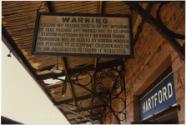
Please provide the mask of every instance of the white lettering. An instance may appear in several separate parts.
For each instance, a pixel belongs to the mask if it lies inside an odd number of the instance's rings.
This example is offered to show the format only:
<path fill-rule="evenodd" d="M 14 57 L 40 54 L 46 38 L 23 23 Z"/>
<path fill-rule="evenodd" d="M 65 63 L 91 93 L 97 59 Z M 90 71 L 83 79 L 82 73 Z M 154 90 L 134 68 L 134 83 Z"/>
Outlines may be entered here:
<path fill-rule="evenodd" d="M 167 86 L 168 92 L 168 98 L 171 98 L 173 95 L 173 90 L 171 82 L 170 84 L 169 82 Z"/>
<path fill-rule="evenodd" d="M 162 90 L 163 90 L 163 101 L 166 101 L 167 99 L 167 90 L 165 86 L 164 86 Z"/>
<path fill-rule="evenodd" d="M 159 104 L 161 104 L 165 102 L 169 99 L 172 98 L 174 93 L 173 92 L 173 88 L 172 83 L 169 82 L 167 85 L 162 87 L 161 89 L 157 91 L 149 97 L 144 100 L 143 105 L 142 104 L 143 113 L 147 112 L 154 108 L 157 108 L 155 107 Z"/>
<path fill-rule="evenodd" d="M 143 104 L 143 113 L 147 111 L 146 110 L 145 101 Z"/>
<path fill-rule="evenodd" d="M 154 96 L 151 96 L 151 100 L 152 108 L 154 108 Z"/>
<path fill-rule="evenodd" d="M 155 93 L 154 96 L 155 107 L 156 107 L 157 97 L 157 93 Z"/>
<path fill-rule="evenodd" d="M 149 97 L 148 101 L 149 111 L 151 108 L 151 99 Z"/>
<path fill-rule="evenodd" d="M 162 93 L 160 89 L 158 92 L 158 101 L 160 105 L 162 102 Z"/>

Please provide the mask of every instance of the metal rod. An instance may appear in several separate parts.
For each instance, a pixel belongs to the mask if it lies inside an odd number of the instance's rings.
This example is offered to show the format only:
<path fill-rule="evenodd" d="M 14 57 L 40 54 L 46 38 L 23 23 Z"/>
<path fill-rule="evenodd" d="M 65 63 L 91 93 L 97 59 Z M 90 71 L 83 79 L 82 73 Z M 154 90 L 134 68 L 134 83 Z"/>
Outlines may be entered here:
<path fill-rule="evenodd" d="M 171 37 L 166 31 L 160 23 L 151 15 L 145 10 L 137 3 L 131 2 L 126 2 L 129 6 L 139 14 L 143 17 L 146 22 L 149 22 L 154 25 L 157 29 L 157 31 L 165 37 L 173 48 L 180 56 L 184 61 L 185 58 L 185 53 L 186 52 L 182 51 L 182 48 L 175 38 Z"/>
<path fill-rule="evenodd" d="M 135 44 L 132 46 L 135 46 L 136 43 L 139 37 L 139 36 L 143 29 L 144 24 L 145 20 L 144 22 L 145 18 L 142 18 L 142 20 L 137 29 L 137 31 L 135 35 L 133 44 Z M 153 4 L 149 3 L 149 4 L 146 10 L 149 14 L 150 13 L 152 8 Z"/>
<path fill-rule="evenodd" d="M 64 63 L 64 68 L 66 76 L 67 81 L 70 83 L 71 90 L 74 102 L 77 107 L 79 107 L 77 102 L 77 98 L 75 92 L 74 87 L 70 78 L 68 71 L 69 68 L 68 67 L 67 58 L 66 57 L 62 57 L 63 65 Z"/>

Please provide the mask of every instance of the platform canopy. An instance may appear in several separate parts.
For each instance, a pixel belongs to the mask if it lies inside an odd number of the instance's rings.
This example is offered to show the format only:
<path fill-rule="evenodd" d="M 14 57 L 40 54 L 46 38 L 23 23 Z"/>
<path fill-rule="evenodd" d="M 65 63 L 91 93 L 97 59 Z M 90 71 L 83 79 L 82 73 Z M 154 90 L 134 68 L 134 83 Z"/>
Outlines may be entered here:
<path fill-rule="evenodd" d="M 162 3 L 144 2 L 124 2 L 120 1 L 114 2 L 109 1 L 105 2 L 101 1 L 92 1 L 86 2 L 80 1 L 76 2 L 64 1 L 63 2 L 57 1 L 48 2 L 30 1 L 2 1 L 2 22 L 3 42 L 8 46 L 10 50 L 23 65 L 53 103 L 66 117 L 70 123 L 84 123 L 88 122 L 97 123 L 103 123 L 106 113 L 115 111 L 116 112 L 120 112 L 111 105 L 113 101 L 117 97 L 119 102 L 122 96 L 122 99 L 123 107 L 121 111 L 123 118 L 119 118 L 124 120 L 126 111 L 124 111 L 125 103 L 125 98 L 124 69 L 124 61 L 128 58 L 115 57 L 111 57 L 75 56 L 51 55 L 35 55 L 32 53 L 33 39 L 36 18 L 38 12 L 55 13 L 65 13 L 98 14 L 102 15 L 109 14 L 131 15 L 131 24 L 132 38 L 131 45 L 134 47 L 145 22 L 151 22 L 158 30 L 162 30 L 155 17 L 149 14 L 152 5 L 155 4 L 157 8 Z M 180 51 L 178 48 L 182 45 L 176 42 L 175 48 Z M 113 96 L 115 92 L 119 96 Z M 164 37 L 169 34 L 163 33 Z M 120 117 L 121 113 L 117 116 Z M 134 57 L 133 53 L 131 57 Z"/>

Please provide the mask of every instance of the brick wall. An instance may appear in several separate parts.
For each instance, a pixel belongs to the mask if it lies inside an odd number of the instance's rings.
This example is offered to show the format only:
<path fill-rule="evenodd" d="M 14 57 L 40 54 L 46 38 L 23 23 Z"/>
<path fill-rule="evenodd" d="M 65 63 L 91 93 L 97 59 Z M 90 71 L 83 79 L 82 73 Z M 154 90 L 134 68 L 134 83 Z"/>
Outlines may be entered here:
<path fill-rule="evenodd" d="M 180 106 L 180 108 L 178 111 L 178 115 L 179 123 L 184 123 L 184 79 L 184 62 L 177 53 L 172 47 L 166 39 L 158 31 L 157 33 L 156 27 L 148 23 L 145 23 L 143 29 L 135 46 L 134 47 L 134 57 L 129 59 L 125 62 L 126 70 L 126 76 L 125 76 L 127 92 L 127 118 L 126 123 L 135 122 L 139 120 L 138 108 L 139 106 L 136 99 L 148 88 L 149 88 L 156 79 L 170 66 L 172 66 L 172 68 L 175 86 L 177 102 Z M 183 4 L 173 2 L 168 4 L 167 8 L 162 9 L 162 16 L 165 20 L 165 24 L 169 26 L 170 28 L 175 29 L 176 32 L 184 34 L 184 17 Z M 151 14 L 155 17 L 157 9 L 158 3 L 153 6 Z M 177 15 L 174 15 L 176 11 Z"/>

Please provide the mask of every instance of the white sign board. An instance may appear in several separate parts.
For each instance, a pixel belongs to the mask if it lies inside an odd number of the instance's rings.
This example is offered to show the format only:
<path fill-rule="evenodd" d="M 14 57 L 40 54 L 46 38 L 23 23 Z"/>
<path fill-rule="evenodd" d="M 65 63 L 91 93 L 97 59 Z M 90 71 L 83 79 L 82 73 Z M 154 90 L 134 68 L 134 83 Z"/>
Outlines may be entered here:
<path fill-rule="evenodd" d="M 130 20 L 129 16 L 110 16 L 83 15 L 79 15 L 73 16 L 75 15 L 55 14 L 39 14 L 36 23 L 35 32 L 34 36 L 33 53 L 38 54 L 51 54 L 58 55 L 56 54 L 67 55 L 89 55 L 118 56 L 127 56 L 131 55 L 131 33 Z"/>

